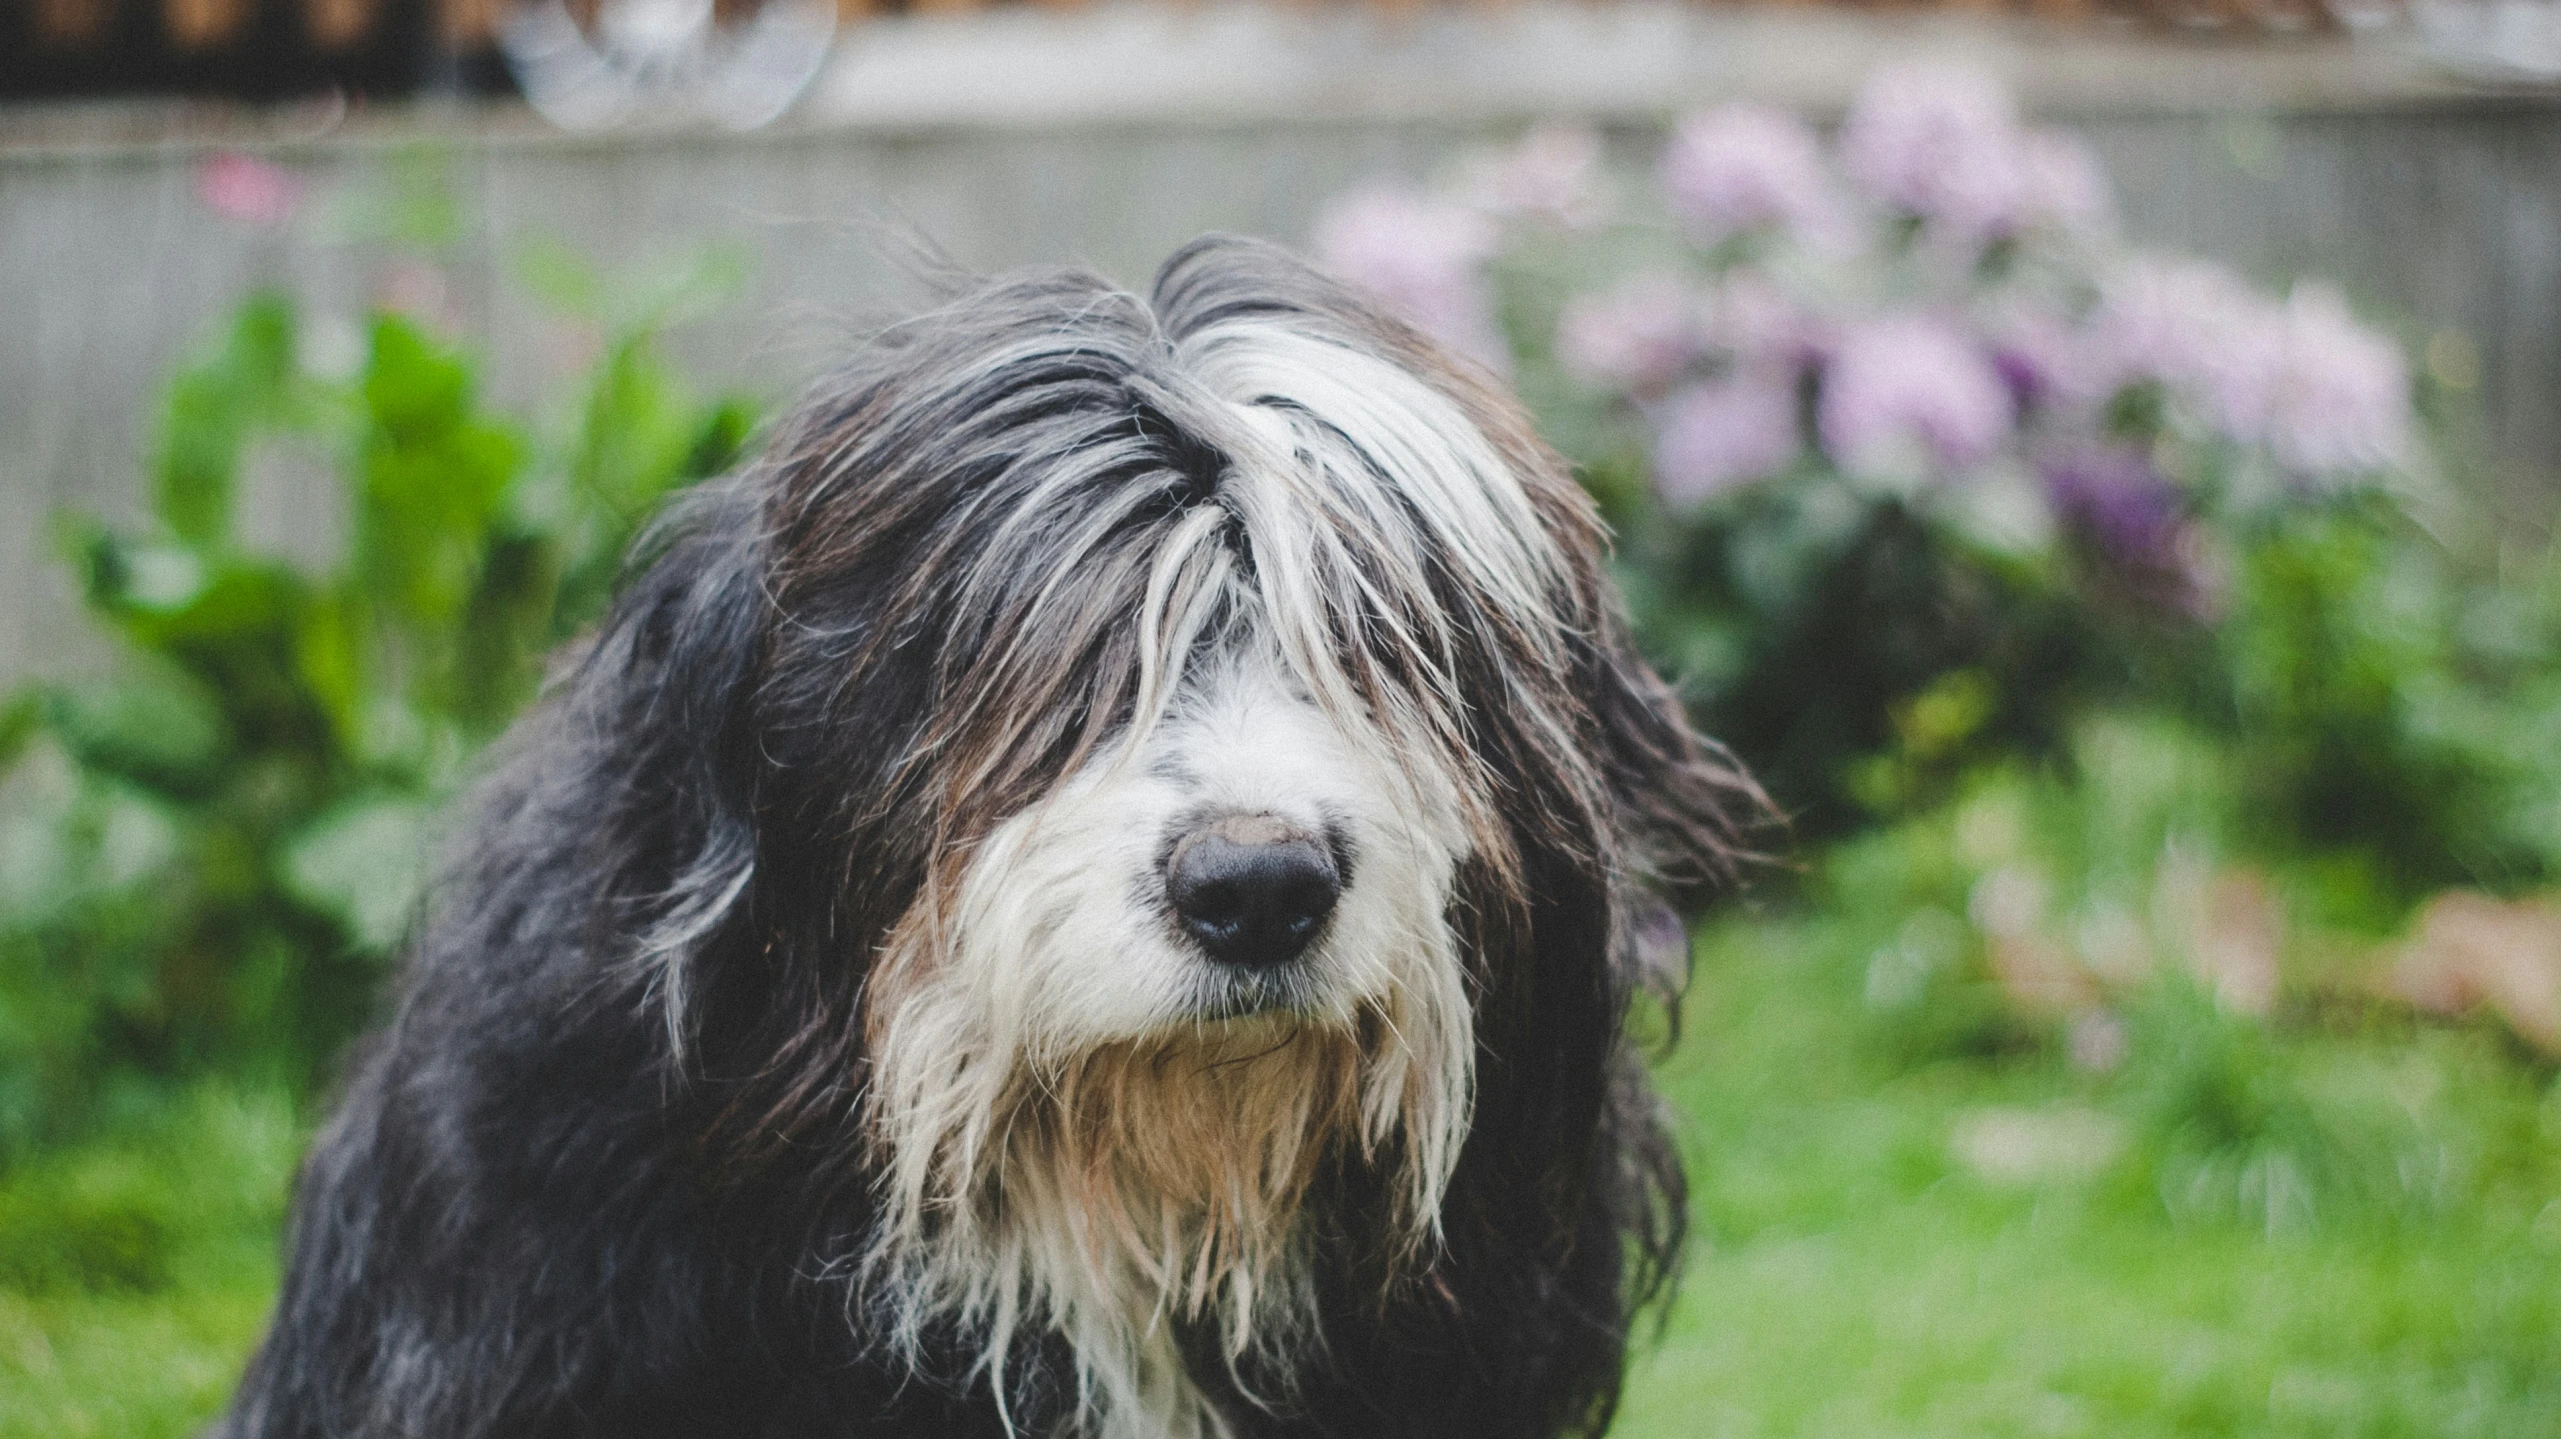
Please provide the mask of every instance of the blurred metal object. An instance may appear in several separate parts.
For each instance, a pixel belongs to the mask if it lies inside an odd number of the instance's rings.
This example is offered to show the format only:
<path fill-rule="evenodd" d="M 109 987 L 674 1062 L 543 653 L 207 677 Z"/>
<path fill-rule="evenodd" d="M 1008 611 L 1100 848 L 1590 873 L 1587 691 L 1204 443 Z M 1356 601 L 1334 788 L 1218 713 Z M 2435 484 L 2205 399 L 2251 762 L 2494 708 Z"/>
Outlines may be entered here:
<path fill-rule="evenodd" d="M 551 122 L 571 131 L 674 127 L 707 123 L 735 131 L 758 128 L 785 114 L 816 74 L 831 49 L 837 22 L 836 0 L 768 0 L 740 23 L 721 24 L 712 0 L 601 0 L 592 27 L 581 24 L 563 0 L 534 0 L 516 7 L 499 26 L 499 45 L 528 102 Z"/>
<path fill-rule="evenodd" d="M 2431 58 L 2465 74 L 2505 82 L 2561 83 L 2561 0 L 2410 0 L 2409 13 L 2422 45 Z"/>

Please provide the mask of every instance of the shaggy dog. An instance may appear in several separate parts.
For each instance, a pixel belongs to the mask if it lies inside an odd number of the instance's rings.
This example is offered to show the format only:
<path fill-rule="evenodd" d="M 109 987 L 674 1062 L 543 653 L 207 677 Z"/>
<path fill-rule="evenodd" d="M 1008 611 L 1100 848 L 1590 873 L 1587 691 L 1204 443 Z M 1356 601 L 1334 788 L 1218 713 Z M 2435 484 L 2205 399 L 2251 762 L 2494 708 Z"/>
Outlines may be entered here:
<path fill-rule="evenodd" d="M 785 420 L 759 463 L 693 494 L 664 522 L 596 638 L 507 742 L 414 949 L 397 1014 L 364 1056 L 301 1176 L 280 1310 L 220 1433 L 235 1439 L 724 1436 L 1551 1436 L 1606 1424 L 1632 1319 L 1676 1264 L 1683 1178 L 1623 1026 L 1636 993 L 1676 987 L 1684 950 L 1668 901 L 1720 875 L 1751 794 L 1632 651 L 1602 572 L 1602 528 L 1562 466 L 1486 379 L 1276 249 L 1212 238 L 1176 254 L 1144 300 L 1078 272 L 983 281 L 877 338 Z"/>

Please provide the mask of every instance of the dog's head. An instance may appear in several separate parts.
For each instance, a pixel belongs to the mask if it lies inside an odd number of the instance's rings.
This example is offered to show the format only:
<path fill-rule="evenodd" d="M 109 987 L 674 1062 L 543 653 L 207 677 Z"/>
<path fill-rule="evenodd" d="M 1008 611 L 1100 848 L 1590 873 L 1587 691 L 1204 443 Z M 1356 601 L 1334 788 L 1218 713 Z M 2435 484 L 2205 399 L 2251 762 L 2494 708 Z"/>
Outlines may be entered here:
<path fill-rule="evenodd" d="M 639 952 L 680 1054 L 733 1074 L 763 1136 L 847 1123 L 874 1220 L 851 1260 L 903 1339 L 957 1323 L 999 1372 L 1012 1335 L 1036 1325 L 1073 1346 L 1088 1412 L 1178 1430 L 1217 1426 L 1183 1377 L 1183 1343 L 1240 1357 L 1310 1339 L 1325 1256 L 1354 1255 L 1390 1285 L 1495 1229 L 1539 1224 L 1504 1207 L 1609 1203 L 1610 1175 L 1522 1196 L 1456 1195 L 1474 1163 L 1485 1186 L 1539 1184 L 1597 1162 L 1630 992 L 1680 951 L 1656 892 L 1697 883 L 1725 863 L 1735 776 L 1689 734 L 1665 691 L 1629 650 L 1602 575 L 1602 533 L 1590 505 L 1513 405 L 1476 373 L 1274 249 L 1214 240 L 1177 254 L 1146 299 L 1070 272 L 993 281 L 883 335 L 799 409 L 756 469 L 698 499 L 589 666 L 646 672 L 653 695 L 615 721 L 669 737 L 632 782 L 667 787 L 677 835 Z"/>

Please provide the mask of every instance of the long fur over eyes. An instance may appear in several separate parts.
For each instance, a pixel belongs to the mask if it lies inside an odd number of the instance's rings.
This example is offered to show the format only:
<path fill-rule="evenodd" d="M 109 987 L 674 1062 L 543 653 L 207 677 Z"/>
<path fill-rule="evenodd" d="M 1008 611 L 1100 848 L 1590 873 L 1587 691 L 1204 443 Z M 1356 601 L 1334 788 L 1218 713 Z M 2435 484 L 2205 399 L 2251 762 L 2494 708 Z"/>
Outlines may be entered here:
<path fill-rule="evenodd" d="M 625 594 L 547 701 L 506 740 L 410 959 L 398 1014 L 368 1048 L 304 1170 L 277 1320 L 220 1432 L 229 1436 L 1444 1435 L 1491 1439 L 1597 1431 L 1614 1403 L 1632 1314 L 1667 1283 L 1680 1250 L 1682 1176 L 1623 1026 L 1640 990 L 1671 998 L 1684 964 L 1672 903 L 1724 875 L 1757 798 L 1635 656 L 1603 578 L 1598 520 L 1561 465 L 1483 377 L 1269 246 L 1212 238 L 1173 256 L 1145 299 L 1072 271 L 977 282 L 874 340 L 803 400 L 750 469 L 691 494 L 657 529 Z M 1301 960 L 1261 971 L 1209 963 L 1167 908 L 1163 871 L 1177 836 L 1228 814 L 1325 849 L 1342 898 Z"/>

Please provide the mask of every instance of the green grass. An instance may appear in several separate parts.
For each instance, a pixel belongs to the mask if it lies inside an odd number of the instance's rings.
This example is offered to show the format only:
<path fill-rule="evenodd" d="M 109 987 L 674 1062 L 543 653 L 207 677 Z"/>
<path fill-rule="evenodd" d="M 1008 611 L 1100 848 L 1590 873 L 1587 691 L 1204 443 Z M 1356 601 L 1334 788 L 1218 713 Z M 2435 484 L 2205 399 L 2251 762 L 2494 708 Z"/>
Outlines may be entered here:
<path fill-rule="evenodd" d="M 1698 1252 L 1660 1344 L 1637 1359 L 1619 1435 L 1632 1439 L 1726 1436 L 1964 1436 L 2561 1436 L 2561 1114 L 2547 1074 L 2486 1033 L 2310 1023 L 2227 1050 L 2225 1084 L 2264 1092 L 2270 1134 L 2223 1133 L 2224 1145 L 2289 1145 L 2312 1177 L 2302 1206 L 2168 1204 L 2232 1170 L 2157 1102 L 2168 1039 L 2145 1029 L 2119 1075 L 2082 1075 L 1951 990 L 1936 1016 L 1878 1015 L 1863 1000 L 1859 981 L 1885 919 L 1733 920 L 1706 935 L 1686 1040 L 1663 1074 L 1687 1121 L 1696 1185 Z M 216 1411 L 272 1297 L 275 1224 L 301 1132 L 285 1103 L 209 1092 L 163 1116 L 0 1177 L 0 1436 L 182 1436 Z M 2115 1151 L 2063 1149 L 2049 1172 L 1987 1178 L 1959 1156 L 1958 1136 L 1988 1115 L 2113 1137 Z M 2431 1184 L 2357 1184 L 2321 1168 L 2324 1144 L 2384 1165 L 2435 1164 Z M 2374 1127 L 2353 1096 L 2372 1091 L 2409 1122 L 2360 1150 Z M 2173 1011 L 2163 1024 L 2216 1024 Z"/>
<path fill-rule="evenodd" d="M 152 1439 L 190 1434 L 220 1409 L 272 1303 L 284 1190 L 304 1136 L 282 1099 L 208 1091 L 98 1143 L 36 1161 L 0 1179 L 0 1439 Z"/>
<path fill-rule="evenodd" d="M 1855 922 L 1736 923 L 1707 936 L 1684 1045 L 1664 1074 L 1688 1120 L 1699 1244 L 1660 1346 L 1636 1360 L 1618 1435 L 1633 1439 L 1769 1436 L 1967 1436 L 2561 1436 L 2561 1117 L 2544 1079 L 2485 1033 L 2308 1034 L 2270 1041 L 2264 1061 L 2321 1082 L 2366 1069 L 2402 1076 L 2425 1117 L 2419 1153 L 2457 1151 L 2462 1182 L 2419 1201 L 2332 1183 L 2306 1217 L 2177 1219 L 2160 1192 L 2187 1193 L 2177 1147 L 2146 1143 L 2141 1051 L 2112 1079 L 2081 1075 L 2039 1050 L 1937 1058 L 1882 1043 L 1853 986 L 1867 953 Z M 2113 1126 L 2124 1151 L 2110 1163 L 2063 1165 L 2044 1177 L 1988 1179 L 1958 1157 L 1954 1138 L 1972 1119 L 2024 1113 Z"/>

